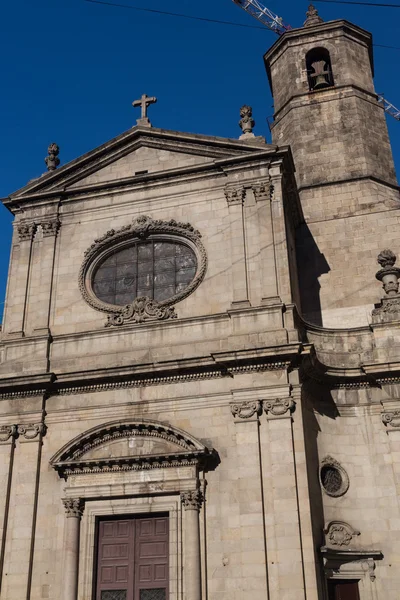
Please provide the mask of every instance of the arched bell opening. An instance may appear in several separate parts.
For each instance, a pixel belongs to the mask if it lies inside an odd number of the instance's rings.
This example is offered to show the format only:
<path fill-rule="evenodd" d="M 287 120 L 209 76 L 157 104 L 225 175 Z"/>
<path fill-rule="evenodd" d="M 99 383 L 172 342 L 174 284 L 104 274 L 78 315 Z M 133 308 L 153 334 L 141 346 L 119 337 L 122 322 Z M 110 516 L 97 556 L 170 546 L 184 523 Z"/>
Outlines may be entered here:
<path fill-rule="evenodd" d="M 315 48 L 309 51 L 306 55 L 306 65 L 309 88 L 310 91 L 315 91 L 329 87 L 333 87 L 334 83 L 330 54 L 327 49 L 321 47 L 319 48 Z"/>

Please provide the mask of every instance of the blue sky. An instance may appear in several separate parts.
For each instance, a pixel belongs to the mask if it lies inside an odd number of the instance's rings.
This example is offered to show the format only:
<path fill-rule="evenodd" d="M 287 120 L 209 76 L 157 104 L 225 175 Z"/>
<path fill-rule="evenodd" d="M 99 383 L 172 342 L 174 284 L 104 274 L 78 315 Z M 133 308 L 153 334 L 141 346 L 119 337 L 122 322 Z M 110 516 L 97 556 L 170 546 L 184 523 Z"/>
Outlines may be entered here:
<path fill-rule="evenodd" d="M 2 145 L 0 167 L 0 196 L 4 197 L 44 172 L 48 144 L 53 141 L 59 143 L 62 165 L 135 125 L 138 111 L 130 104 L 144 93 L 158 96 L 158 103 L 150 108 L 153 125 L 162 128 L 237 138 L 240 106 L 245 103 L 253 106 L 257 134 L 269 137 L 266 118 L 274 112 L 262 59 L 263 54 L 275 40 L 275 35 L 268 30 L 239 28 L 87 3 L 82 0 L 14 0 L 2 3 L 0 26 L 0 64 L 3 86 L 0 102 Z M 315 2 L 324 20 L 345 18 L 373 32 L 375 43 L 398 46 L 400 9 L 384 9 Z M 258 24 L 229 0 L 115 0 L 121 3 L 253 25 Z M 400 83 L 397 72 L 400 51 L 375 47 L 375 83 L 377 92 L 383 92 L 389 101 L 400 107 Z M 0 207 L 0 301 L 4 300 L 11 234 L 11 217 L 6 209 Z M 266 5 L 294 27 L 302 25 L 309 2 L 296 0 L 265 0 Z M 397 169 L 400 174 L 400 123 L 390 118 L 389 127 Z"/>

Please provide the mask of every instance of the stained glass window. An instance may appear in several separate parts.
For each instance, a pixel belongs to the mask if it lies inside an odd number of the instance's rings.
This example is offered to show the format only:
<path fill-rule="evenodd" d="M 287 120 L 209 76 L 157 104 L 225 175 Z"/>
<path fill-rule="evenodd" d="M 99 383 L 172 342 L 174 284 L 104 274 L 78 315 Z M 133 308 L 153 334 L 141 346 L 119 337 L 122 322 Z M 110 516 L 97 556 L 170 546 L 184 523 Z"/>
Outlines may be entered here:
<path fill-rule="evenodd" d="M 106 303 L 121 306 L 129 304 L 137 297 L 145 296 L 160 302 L 164 301 L 186 289 L 194 278 L 197 270 L 197 260 L 194 251 L 188 246 L 179 242 L 152 240 L 147 242 L 139 242 L 120 250 L 109 256 L 101 263 L 94 274 L 93 283 L 93 291 L 100 300 Z"/>
<path fill-rule="evenodd" d="M 141 589 L 140 592 L 140 600 L 166 600 L 166 589 L 164 588 L 155 588 L 153 589 Z"/>

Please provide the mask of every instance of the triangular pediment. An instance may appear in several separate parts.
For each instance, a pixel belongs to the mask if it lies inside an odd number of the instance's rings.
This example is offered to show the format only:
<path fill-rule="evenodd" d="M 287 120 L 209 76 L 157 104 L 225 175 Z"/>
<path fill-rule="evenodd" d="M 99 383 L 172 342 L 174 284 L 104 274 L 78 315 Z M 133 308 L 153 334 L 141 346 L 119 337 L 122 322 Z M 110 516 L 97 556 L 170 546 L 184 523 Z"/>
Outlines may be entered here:
<path fill-rule="evenodd" d="M 247 141 L 176 132 L 153 128 L 135 127 L 110 141 L 52 172 L 44 174 L 10 196 L 5 203 L 10 206 L 15 202 L 38 196 L 54 195 L 100 184 L 108 184 L 142 177 L 147 175 L 177 171 L 191 167 L 196 168 L 226 158 L 253 154 L 262 151 L 276 151 L 276 147 L 266 144 L 262 138 L 255 138 L 251 143 Z"/>
<path fill-rule="evenodd" d="M 203 464 L 212 457 L 212 452 L 202 443 L 192 436 L 181 430 L 159 422 L 144 420 L 132 422 L 128 421 L 118 421 L 96 427 L 80 435 L 69 442 L 54 455 L 50 462 L 62 478 L 66 478 L 70 475 L 96 472 L 138 470 L 152 468 L 162 468 L 171 466 L 194 465 Z"/>

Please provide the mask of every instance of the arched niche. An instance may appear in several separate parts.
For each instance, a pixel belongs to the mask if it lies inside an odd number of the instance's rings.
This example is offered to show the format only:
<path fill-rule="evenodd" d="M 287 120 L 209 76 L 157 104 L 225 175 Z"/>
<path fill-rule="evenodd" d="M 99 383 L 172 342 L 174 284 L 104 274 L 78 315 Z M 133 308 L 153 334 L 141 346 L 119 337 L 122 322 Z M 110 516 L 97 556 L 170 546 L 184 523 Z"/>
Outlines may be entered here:
<path fill-rule="evenodd" d="M 326 48 L 320 47 L 316 47 L 307 52 L 306 57 L 306 65 L 309 88 L 310 91 L 317 91 L 334 85 L 334 81 L 330 53 Z"/>

